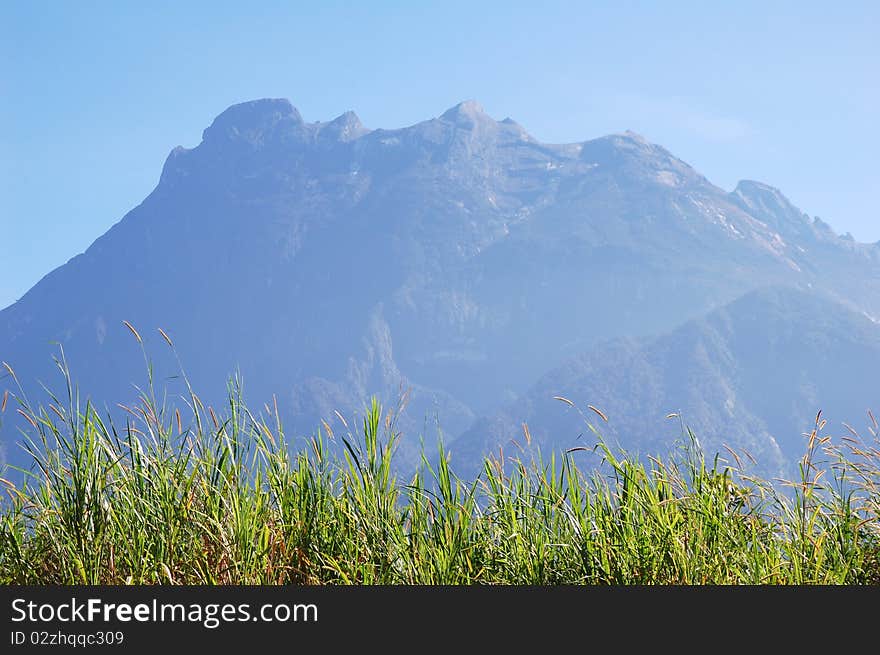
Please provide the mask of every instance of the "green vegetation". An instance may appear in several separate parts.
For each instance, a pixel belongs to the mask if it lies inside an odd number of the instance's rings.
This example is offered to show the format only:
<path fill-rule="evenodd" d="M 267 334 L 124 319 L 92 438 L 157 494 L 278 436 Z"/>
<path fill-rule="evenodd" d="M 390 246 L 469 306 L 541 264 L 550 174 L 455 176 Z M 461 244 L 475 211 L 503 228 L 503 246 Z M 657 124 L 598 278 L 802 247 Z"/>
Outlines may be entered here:
<path fill-rule="evenodd" d="M 547 460 L 487 458 L 476 481 L 462 481 L 450 470 L 445 457 L 423 457 L 419 472 L 407 480 L 396 477 L 391 461 L 398 438 L 393 417 L 373 401 L 355 434 L 335 435 L 325 426 L 302 451 L 290 453 L 274 406 L 255 416 L 243 403 L 239 385 L 231 383 L 225 412 L 206 408 L 191 389 L 184 413 L 157 400 L 151 383 L 121 429 L 102 417 L 88 402 L 81 406 L 62 355 L 59 364 L 68 381 L 66 397 L 33 408 L 20 396 L 4 398 L 4 411 L 23 414 L 32 427 L 29 449 L 35 467 L 23 485 L 6 481 L 0 526 L 0 581 L 4 584 L 682 584 L 880 583 L 880 451 L 872 428 L 873 446 L 853 437 L 836 444 L 821 435 L 824 425 L 819 416 L 801 463 L 801 477 L 787 488 L 745 475 L 736 456 L 734 468 L 706 462 L 694 441 L 677 456 L 645 461 L 614 452 L 599 438 L 596 450 L 606 461 L 586 474 L 575 464 L 583 448 Z"/>

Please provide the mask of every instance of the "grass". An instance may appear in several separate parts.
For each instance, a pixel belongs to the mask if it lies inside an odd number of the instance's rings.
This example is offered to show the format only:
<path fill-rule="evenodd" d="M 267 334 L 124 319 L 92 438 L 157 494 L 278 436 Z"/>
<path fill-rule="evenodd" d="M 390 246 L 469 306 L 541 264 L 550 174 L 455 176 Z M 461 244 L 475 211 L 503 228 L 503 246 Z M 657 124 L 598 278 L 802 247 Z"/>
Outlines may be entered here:
<path fill-rule="evenodd" d="M 392 463 L 398 439 L 394 419 L 373 399 L 358 430 L 334 435 L 325 425 L 302 450 L 291 452 L 275 406 L 254 415 L 243 402 L 239 384 L 231 383 L 224 411 L 206 408 L 191 388 L 180 409 L 157 401 L 151 383 L 119 427 L 78 397 L 61 354 L 59 364 L 67 381 L 66 395 L 33 408 L 23 394 L 3 399 L 4 410 L 22 415 L 29 424 L 27 447 L 33 466 L 22 484 L 5 480 L 0 521 L 0 584 L 17 584 L 880 584 L 880 454 L 875 423 L 867 445 L 857 434 L 832 444 L 820 415 L 807 441 L 798 480 L 775 483 L 746 475 L 738 457 L 730 467 L 716 457 L 708 464 L 694 438 L 683 451 L 663 459 L 641 460 L 613 451 L 600 438 L 594 450 L 605 459 L 600 467 L 582 471 L 577 464 L 582 449 L 527 460 L 487 456 L 477 479 L 463 481 L 451 470 L 441 443 L 437 458 L 424 455 L 415 475 L 399 480 Z"/>

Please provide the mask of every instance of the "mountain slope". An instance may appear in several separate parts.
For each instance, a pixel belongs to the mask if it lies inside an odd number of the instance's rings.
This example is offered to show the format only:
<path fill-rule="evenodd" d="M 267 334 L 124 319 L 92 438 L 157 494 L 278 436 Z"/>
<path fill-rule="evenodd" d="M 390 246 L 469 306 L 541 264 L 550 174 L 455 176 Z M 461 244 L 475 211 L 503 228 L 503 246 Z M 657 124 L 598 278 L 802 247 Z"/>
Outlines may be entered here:
<path fill-rule="evenodd" d="M 476 453 L 502 448 L 512 439 L 524 442 L 522 423 L 528 424 L 531 437 L 543 450 L 591 447 L 598 440 L 587 425 L 592 425 L 609 443 L 644 454 L 664 455 L 675 441 L 683 441 L 682 422 L 695 432 L 708 456 L 718 452 L 727 457 L 724 445 L 751 453 L 762 472 L 773 475 L 793 474 L 792 465 L 801 455 L 818 411 L 822 410 L 833 433 L 845 435 L 844 420 L 857 424 L 880 400 L 875 386 L 864 384 L 880 366 L 880 325 L 834 301 L 793 288 L 767 288 L 751 292 L 700 319 L 692 320 L 663 336 L 639 340 L 620 340 L 598 346 L 546 374 L 529 392 L 495 416 L 482 419 L 450 446 L 456 464 L 466 472 Z M 607 423 L 586 408 L 588 404 L 600 409 L 609 418 Z M 554 397 L 563 397 L 575 403 L 574 408 Z"/>
<path fill-rule="evenodd" d="M 403 428 L 413 436 L 456 435 L 467 429 L 476 414 L 488 414 L 529 388 L 546 371 L 608 338 L 661 334 L 766 283 L 812 286 L 860 311 L 880 316 L 880 264 L 877 247 L 844 240 L 798 212 L 775 190 L 749 182 L 725 193 L 671 153 L 630 132 L 573 144 L 542 144 L 511 119 L 496 121 L 470 100 L 435 118 L 397 130 L 368 130 L 351 111 L 329 122 L 307 123 L 287 100 L 260 100 L 230 107 L 215 119 L 196 148 L 171 151 L 155 190 L 87 250 L 47 276 L 14 305 L 0 312 L 0 359 L 11 363 L 28 392 L 38 392 L 38 379 L 57 389 L 52 342 L 60 343 L 83 390 L 103 405 L 126 401 L 146 376 L 141 352 L 121 321 L 128 320 L 142 332 L 159 381 L 173 394 L 184 392 L 175 360 L 156 331 L 159 326 L 172 336 L 191 381 L 209 403 L 221 403 L 228 374 L 241 371 L 247 397 L 259 405 L 277 395 L 291 435 L 311 433 L 322 419 L 355 412 L 373 392 L 391 404 L 402 389 L 413 389 Z M 7 445 L 17 438 L 15 421 L 7 415 L 0 438 Z"/>

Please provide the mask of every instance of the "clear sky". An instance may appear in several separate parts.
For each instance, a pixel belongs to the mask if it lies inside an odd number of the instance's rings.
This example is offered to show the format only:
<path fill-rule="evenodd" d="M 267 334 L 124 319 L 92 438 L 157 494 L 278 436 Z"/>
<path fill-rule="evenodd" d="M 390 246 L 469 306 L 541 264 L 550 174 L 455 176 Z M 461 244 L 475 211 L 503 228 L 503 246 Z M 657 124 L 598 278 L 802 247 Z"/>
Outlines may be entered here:
<path fill-rule="evenodd" d="M 874 2 L 707 2 L 455 2 L 130 2 L 2 0 L 0 14 L 0 308 L 14 301 L 48 272 L 84 249 L 154 189 L 167 154 L 176 145 L 194 147 L 213 118 L 231 104 L 261 97 L 288 97 L 307 121 L 328 120 L 351 108 L 368 127 L 397 128 L 436 116 L 463 99 L 476 99 L 496 119 L 511 116 L 543 142 L 575 142 L 631 128 L 672 151 L 728 191 L 742 178 L 757 179 L 778 187 L 801 209 L 862 241 L 880 240 L 880 218 L 874 199 L 880 184 L 878 121 L 880 106 L 880 3 Z"/>

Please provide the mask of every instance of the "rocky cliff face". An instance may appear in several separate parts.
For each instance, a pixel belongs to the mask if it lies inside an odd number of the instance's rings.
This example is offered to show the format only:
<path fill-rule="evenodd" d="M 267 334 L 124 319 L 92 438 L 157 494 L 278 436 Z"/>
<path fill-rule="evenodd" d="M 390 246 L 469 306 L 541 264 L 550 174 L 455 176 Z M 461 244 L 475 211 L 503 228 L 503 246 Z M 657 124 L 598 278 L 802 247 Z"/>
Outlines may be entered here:
<path fill-rule="evenodd" d="M 260 100 L 230 107 L 206 129 L 199 147 L 171 151 L 156 190 L 83 253 L 45 277 L 18 302 L 0 313 L 0 358 L 13 366 L 26 389 L 38 396 L 38 380 L 55 387 L 59 380 L 51 358 L 59 342 L 83 391 L 103 405 L 126 401 L 146 376 L 142 355 L 121 322 L 127 319 L 142 331 L 159 380 L 173 394 L 182 392 L 176 362 L 155 329 L 168 331 L 195 387 L 208 399 L 220 403 L 228 375 L 237 370 L 243 375 L 246 396 L 259 405 L 277 395 L 291 434 L 311 434 L 324 419 L 355 411 L 375 392 L 391 405 L 403 389 L 412 389 L 406 418 L 400 425 L 416 444 L 419 433 L 432 443 L 439 427 L 449 440 L 530 389 L 541 376 L 609 339 L 663 334 L 766 284 L 796 286 L 870 316 L 880 315 L 880 261 L 877 247 L 841 238 L 791 205 L 775 188 L 743 181 L 732 194 L 717 188 L 686 163 L 631 132 L 574 144 L 541 144 L 513 120 L 494 121 L 476 102 L 464 102 L 435 118 L 398 130 L 368 130 L 351 111 L 331 121 L 307 123 L 287 100 Z M 18 434 L 8 414 L 0 434 L 8 450 Z"/>

